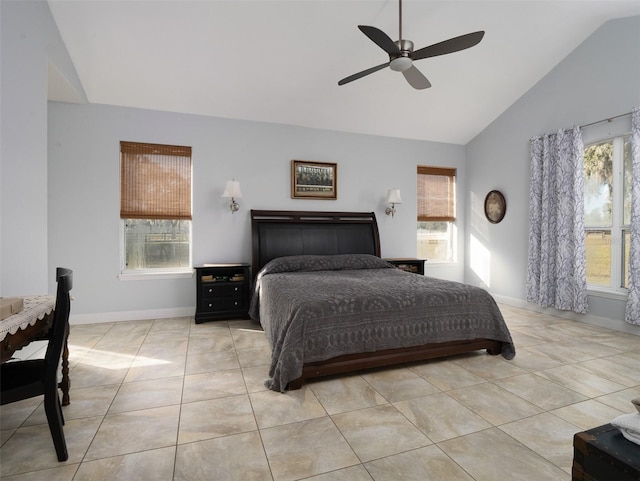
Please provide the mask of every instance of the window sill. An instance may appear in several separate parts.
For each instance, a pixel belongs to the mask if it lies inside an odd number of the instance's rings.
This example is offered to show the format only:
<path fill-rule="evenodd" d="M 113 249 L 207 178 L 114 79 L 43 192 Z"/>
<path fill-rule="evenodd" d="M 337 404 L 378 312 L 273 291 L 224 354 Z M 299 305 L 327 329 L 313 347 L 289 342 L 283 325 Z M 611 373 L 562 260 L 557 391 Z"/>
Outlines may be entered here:
<path fill-rule="evenodd" d="M 628 291 L 618 291 L 603 289 L 587 288 L 587 295 L 591 296 L 609 299 L 616 300 L 626 301 L 628 298 Z"/>
<path fill-rule="evenodd" d="M 189 268 L 187 270 L 171 271 L 156 270 L 150 271 L 128 271 L 122 272 L 118 275 L 118 279 L 122 281 L 141 280 L 173 279 L 193 278 L 194 273 L 193 269 Z"/>

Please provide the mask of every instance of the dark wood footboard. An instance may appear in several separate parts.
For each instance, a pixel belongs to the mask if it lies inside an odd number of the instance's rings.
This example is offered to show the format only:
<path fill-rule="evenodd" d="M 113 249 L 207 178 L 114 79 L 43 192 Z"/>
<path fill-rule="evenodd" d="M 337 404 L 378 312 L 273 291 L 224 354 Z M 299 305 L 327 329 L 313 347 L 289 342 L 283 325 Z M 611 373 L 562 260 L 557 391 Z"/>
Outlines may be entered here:
<path fill-rule="evenodd" d="M 494 355 L 500 354 L 502 349 L 502 342 L 486 339 L 436 343 L 405 348 L 353 354 L 336 357 L 325 361 L 310 363 L 303 366 L 302 375 L 288 384 L 288 390 L 295 390 L 301 388 L 305 380 L 320 377 L 381 367 L 389 366 L 430 359 L 441 358 L 453 355 L 467 353 L 479 350 L 486 349 L 489 354 Z"/>

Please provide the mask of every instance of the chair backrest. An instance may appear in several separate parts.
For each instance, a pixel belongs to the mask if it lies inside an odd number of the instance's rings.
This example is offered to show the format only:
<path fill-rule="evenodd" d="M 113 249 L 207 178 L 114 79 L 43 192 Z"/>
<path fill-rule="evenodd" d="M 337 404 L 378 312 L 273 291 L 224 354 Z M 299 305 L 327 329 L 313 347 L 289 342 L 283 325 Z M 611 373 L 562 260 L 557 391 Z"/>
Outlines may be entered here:
<path fill-rule="evenodd" d="M 73 282 L 73 271 L 69 269 L 59 267 L 56 271 L 57 288 L 56 297 L 56 303 L 53 322 L 52 326 L 49 332 L 49 341 L 46 352 L 45 357 L 47 363 L 45 379 L 45 382 L 55 382 L 57 385 L 57 373 L 68 330 L 68 323 L 70 311 L 70 292 Z"/>

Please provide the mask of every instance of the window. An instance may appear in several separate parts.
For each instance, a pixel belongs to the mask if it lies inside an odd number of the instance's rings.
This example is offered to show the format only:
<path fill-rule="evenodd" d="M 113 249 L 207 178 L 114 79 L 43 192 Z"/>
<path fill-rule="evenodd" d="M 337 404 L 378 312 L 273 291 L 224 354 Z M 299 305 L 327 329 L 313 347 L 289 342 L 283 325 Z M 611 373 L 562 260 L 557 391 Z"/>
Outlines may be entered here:
<path fill-rule="evenodd" d="M 630 136 L 622 136 L 587 146 L 584 155 L 584 180 L 585 240 L 587 263 L 587 284 L 592 287 L 607 288 L 620 291 L 628 286 L 628 271 L 630 232 L 632 171 Z"/>
<path fill-rule="evenodd" d="M 436 167 L 417 166 L 417 256 L 432 261 L 452 262 L 454 258 L 454 250 L 455 192 L 455 185 L 456 169 Z"/>
<path fill-rule="evenodd" d="M 122 267 L 123 272 L 136 272 L 183 271 L 191 266 L 191 170 L 191 147 L 139 143 L 122 141 L 120 145 L 121 155 L 121 208 L 120 213 L 124 241 Z"/>

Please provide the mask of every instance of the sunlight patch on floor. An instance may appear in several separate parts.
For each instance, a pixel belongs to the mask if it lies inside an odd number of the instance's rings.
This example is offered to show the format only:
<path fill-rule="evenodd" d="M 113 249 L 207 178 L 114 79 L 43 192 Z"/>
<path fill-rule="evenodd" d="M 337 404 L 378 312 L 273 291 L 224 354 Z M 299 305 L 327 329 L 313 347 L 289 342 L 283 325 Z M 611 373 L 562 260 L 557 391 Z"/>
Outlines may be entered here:
<path fill-rule="evenodd" d="M 170 364 L 171 362 L 165 360 L 140 356 L 125 354 L 109 351 L 95 349 L 91 349 L 81 346 L 70 345 L 69 348 L 73 352 L 74 356 L 79 358 L 78 363 L 86 365 L 114 370 L 133 367 L 143 367 L 148 366 Z"/>

